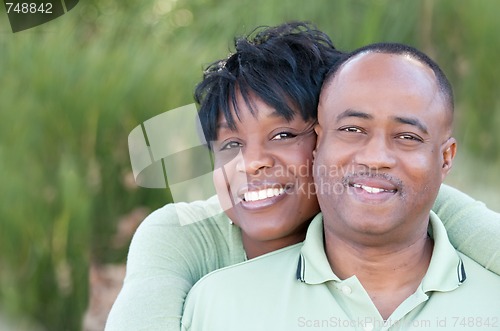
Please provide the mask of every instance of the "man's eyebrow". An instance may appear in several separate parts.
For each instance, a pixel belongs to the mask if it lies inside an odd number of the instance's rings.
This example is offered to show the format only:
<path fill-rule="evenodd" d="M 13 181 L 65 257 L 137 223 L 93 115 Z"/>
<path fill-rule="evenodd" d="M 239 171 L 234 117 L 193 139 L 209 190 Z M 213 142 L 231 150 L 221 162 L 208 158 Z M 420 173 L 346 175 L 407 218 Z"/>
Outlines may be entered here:
<path fill-rule="evenodd" d="M 348 109 L 338 115 L 337 116 L 336 118 L 337 122 L 345 118 L 350 117 L 355 117 L 363 119 L 373 119 L 373 116 L 364 112 L 351 109 Z"/>
<path fill-rule="evenodd" d="M 427 128 L 418 118 L 414 117 L 404 117 L 396 116 L 392 118 L 397 122 L 398 122 L 402 124 L 406 124 L 411 125 L 416 127 L 421 131 L 426 134 L 428 134 L 428 130 Z"/>

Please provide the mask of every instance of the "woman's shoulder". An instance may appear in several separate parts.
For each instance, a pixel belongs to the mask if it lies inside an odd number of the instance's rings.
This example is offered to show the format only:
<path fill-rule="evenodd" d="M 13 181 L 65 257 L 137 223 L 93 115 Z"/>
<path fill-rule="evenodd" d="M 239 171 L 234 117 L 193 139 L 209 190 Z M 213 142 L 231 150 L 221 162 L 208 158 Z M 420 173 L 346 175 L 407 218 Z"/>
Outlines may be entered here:
<path fill-rule="evenodd" d="M 240 255 L 244 256 L 241 240 L 241 234 L 230 224 L 229 219 L 220 206 L 216 196 L 207 200 L 188 203 L 174 203 L 168 204 L 151 213 L 139 226 L 132 240 L 131 251 L 154 251 L 162 254 L 176 250 L 181 256 L 207 254 L 209 253 L 223 255 L 223 260 L 228 259 L 227 255 L 238 251 L 238 257 L 235 261 L 242 261 Z"/>
<path fill-rule="evenodd" d="M 230 221 L 223 211 L 216 196 L 214 196 L 206 200 L 200 200 L 192 202 L 180 202 L 167 204 L 151 213 L 144 221 L 143 223 L 151 226 L 155 225 L 184 226 L 201 222 L 220 222 L 224 220 L 228 222 Z"/>

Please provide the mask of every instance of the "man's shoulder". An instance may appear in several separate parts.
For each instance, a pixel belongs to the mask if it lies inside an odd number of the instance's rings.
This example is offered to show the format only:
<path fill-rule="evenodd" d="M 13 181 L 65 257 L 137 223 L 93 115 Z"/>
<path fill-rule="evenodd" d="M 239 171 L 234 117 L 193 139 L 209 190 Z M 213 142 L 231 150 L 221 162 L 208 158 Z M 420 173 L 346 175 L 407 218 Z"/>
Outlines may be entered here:
<path fill-rule="evenodd" d="M 459 255 L 462 260 L 465 272 L 465 280 L 456 291 L 452 291 L 453 299 L 454 304 L 460 305 L 466 305 L 470 311 L 483 312 L 490 312 L 494 314 L 496 318 L 500 318 L 498 307 L 500 307 L 500 276 L 488 270 L 460 252 Z M 456 307 L 458 309 L 462 308 Z"/>
<path fill-rule="evenodd" d="M 467 256 L 459 252 L 459 255 L 463 262 L 466 275 L 466 282 L 476 287 L 480 287 L 487 288 L 491 286 L 495 289 L 500 290 L 500 276 L 487 269 L 476 262 Z"/>
<path fill-rule="evenodd" d="M 294 318 L 284 320 L 276 317 L 285 312 L 290 313 L 288 307 L 295 302 L 294 298 L 302 283 L 296 278 L 296 273 L 302 242 L 238 264 L 214 271 L 203 278 L 195 284 L 189 293 L 185 304 L 182 320 L 183 327 L 187 329 L 206 330 L 249 330 L 278 329 L 283 330 L 290 329 L 289 324 L 295 325 Z M 283 322 L 288 326 L 283 328 Z"/>
<path fill-rule="evenodd" d="M 289 274 L 291 270 L 294 277 L 300 253 L 303 243 L 299 243 L 294 245 L 286 247 L 252 259 L 214 271 L 202 278 L 194 287 L 198 290 L 219 287 L 217 284 L 224 285 L 225 290 L 231 291 L 231 287 L 237 287 L 245 283 L 249 284 L 247 279 L 251 278 L 251 282 L 257 284 L 262 280 L 268 282 L 272 282 L 279 278 L 274 277 Z"/>
<path fill-rule="evenodd" d="M 500 321 L 500 313 L 498 309 L 500 306 L 500 276 L 494 274 L 463 254 L 458 253 L 462 261 L 465 274 L 465 279 L 459 287 L 450 291 L 437 291 L 432 293 L 430 301 L 426 305 L 426 311 L 424 315 L 429 316 L 436 316 L 442 319 L 447 319 L 456 323 L 456 318 L 471 317 L 472 316 L 485 319 L 491 318 Z"/>

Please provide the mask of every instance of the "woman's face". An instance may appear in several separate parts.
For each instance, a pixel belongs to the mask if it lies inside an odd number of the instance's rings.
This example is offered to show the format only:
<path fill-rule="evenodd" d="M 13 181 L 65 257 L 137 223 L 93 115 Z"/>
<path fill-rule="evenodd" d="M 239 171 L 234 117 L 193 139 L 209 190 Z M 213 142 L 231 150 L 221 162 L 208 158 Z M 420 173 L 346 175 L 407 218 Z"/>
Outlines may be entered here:
<path fill-rule="evenodd" d="M 289 122 L 256 96 L 249 98 L 255 113 L 253 115 L 243 98 L 239 94 L 237 100 L 239 114 L 238 118 L 232 110 L 236 125 L 236 130 L 230 129 L 224 117 L 220 116 L 218 126 L 218 138 L 213 144 L 215 163 L 214 184 L 222 206 L 233 222 L 241 227 L 243 240 L 247 254 L 252 257 L 248 247 L 254 245 L 257 250 L 276 249 L 302 241 L 309 222 L 314 215 L 319 212 L 312 175 L 312 154 L 316 141 L 316 136 L 313 130 L 313 121 L 304 122 L 299 114 Z"/>

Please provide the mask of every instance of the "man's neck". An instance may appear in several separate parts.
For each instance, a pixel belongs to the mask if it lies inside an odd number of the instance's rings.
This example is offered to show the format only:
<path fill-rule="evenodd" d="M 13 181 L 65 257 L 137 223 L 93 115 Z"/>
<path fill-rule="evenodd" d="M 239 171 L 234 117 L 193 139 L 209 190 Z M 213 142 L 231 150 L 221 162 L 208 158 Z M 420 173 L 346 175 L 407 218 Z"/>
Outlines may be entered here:
<path fill-rule="evenodd" d="M 343 239 L 331 233 L 326 232 L 325 237 L 327 257 L 334 273 L 341 279 L 347 279 L 355 274 L 368 293 L 383 318 L 387 319 L 400 304 L 416 291 L 428 268 L 432 254 L 433 246 L 433 241 L 425 232 L 405 245 L 395 245 L 391 243 L 384 246 L 366 246 Z"/>

